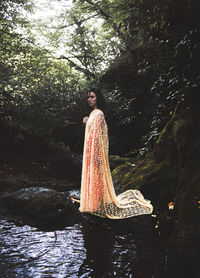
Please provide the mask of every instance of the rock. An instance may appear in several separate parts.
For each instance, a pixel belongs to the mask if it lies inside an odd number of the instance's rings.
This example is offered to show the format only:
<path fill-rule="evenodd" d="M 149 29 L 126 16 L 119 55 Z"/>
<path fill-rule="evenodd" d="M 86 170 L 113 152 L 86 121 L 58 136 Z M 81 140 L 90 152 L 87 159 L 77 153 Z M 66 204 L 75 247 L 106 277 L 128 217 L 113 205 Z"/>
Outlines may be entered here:
<path fill-rule="evenodd" d="M 78 209 L 79 207 L 79 203 L 71 201 L 70 194 L 62 192 L 58 192 L 53 189 L 42 187 L 31 187 L 29 188 L 21 189 L 13 193 L 8 194 L 1 197 L 1 208 L 3 207 L 8 209 L 8 215 L 14 216 L 14 220 L 21 225 L 27 224 L 44 229 L 54 229 L 63 228 L 68 225 L 74 224 L 80 221 L 88 226 L 98 228 L 99 225 L 107 229 L 111 229 L 116 232 L 121 233 L 133 233 L 135 236 L 146 237 L 152 236 L 153 228 L 151 215 L 145 215 L 124 219 L 116 220 L 98 217 L 91 214 L 84 213 L 80 213 Z"/>
<path fill-rule="evenodd" d="M 69 180 L 63 179 L 50 179 L 52 180 L 41 182 L 40 181 L 41 186 L 47 188 L 45 187 L 53 189 L 60 192 L 65 192 L 71 190 L 75 188 L 80 188 L 80 184 L 77 182 L 67 181 Z"/>
<path fill-rule="evenodd" d="M 154 233 L 153 228 L 154 220 L 151 215 L 141 215 L 124 219 L 115 219 L 103 218 L 86 213 L 81 213 L 83 225 L 86 222 L 88 227 L 89 225 L 91 229 L 96 229 L 100 226 L 118 233 L 126 234 L 130 234 L 130 233 L 134 235 L 134 237 L 143 238 L 152 238 Z"/>
<path fill-rule="evenodd" d="M 20 175 L 16 176 L 9 176 L 2 178 L 0 178 L 0 191 L 7 191 L 17 190 L 22 187 L 27 186 L 29 182 L 27 177 L 25 176 Z"/>
<path fill-rule="evenodd" d="M 163 214 L 167 217 L 170 213 L 169 208 L 169 203 L 174 203 L 173 212 L 173 219 L 170 226 L 170 233 L 166 232 L 170 236 L 169 245 L 169 249 L 173 257 L 180 257 L 184 254 L 190 252 L 190 257 L 196 257 L 198 252 L 196 246 L 200 246 L 199 238 L 200 224 L 199 220 L 200 218 L 200 131 L 199 127 L 200 115 L 199 105 L 192 101 L 187 101 L 177 105 L 175 110 L 171 118 L 162 131 L 156 143 L 152 153 L 145 159 L 141 162 L 136 162 L 136 167 L 126 164 L 118 166 L 113 172 L 113 178 L 117 186 L 119 193 L 129 189 L 138 189 L 143 193 L 144 197 L 151 200 L 154 207 L 154 211 L 159 215 Z"/>
<path fill-rule="evenodd" d="M 26 223 L 30 223 L 35 226 L 49 227 L 56 226 L 65 226 L 69 224 L 76 223 L 80 218 L 80 214 L 79 212 L 72 203 L 69 197 L 66 193 L 56 191 L 52 189 L 40 187 L 32 187 L 28 188 L 22 189 L 15 192 L 2 197 L 1 203 L 9 209 L 9 213 L 16 216 L 21 216 Z"/>

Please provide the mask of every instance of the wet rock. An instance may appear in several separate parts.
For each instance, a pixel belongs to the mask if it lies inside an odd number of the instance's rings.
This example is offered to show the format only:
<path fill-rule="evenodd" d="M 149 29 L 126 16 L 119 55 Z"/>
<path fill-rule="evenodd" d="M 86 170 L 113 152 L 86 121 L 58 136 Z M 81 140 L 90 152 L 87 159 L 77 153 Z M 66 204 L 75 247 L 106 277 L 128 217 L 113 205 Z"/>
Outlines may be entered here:
<path fill-rule="evenodd" d="M 69 180 L 63 179 L 64 180 L 60 179 L 50 179 L 52 180 L 42 182 L 40 183 L 42 187 L 45 187 L 53 189 L 60 192 L 65 192 L 76 188 L 80 188 L 80 184 L 77 182 L 67 181 Z"/>
<path fill-rule="evenodd" d="M 6 176 L 2 178 L 0 178 L 0 191 L 8 191 L 17 190 L 23 187 L 28 186 L 29 181 L 27 177 L 22 175 L 19 175 L 15 176 Z"/>
<path fill-rule="evenodd" d="M 79 188 L 80 187 L 80 183 L 76 181 L 72 181 L 67 179 L 60 179 L 54 178 L 48 179 L 44 178 L 40 179 L 41 178 L 37 177 L 39 179 L 33 179 L 29 177 L 24 174 L 21 174 L 17 175 L 8 175 L 0 178 L 0 194 L 9 193 L 15 192 L 21 189 L 27 188 L 38 187 L 50 188 L 60 192 L 64 192 L 75 188 Z M 30 188 L 29 193 L 31 190 Z"/>
<path fill-rule="evenodd" d="M 28 188 L 22 189 L 8 195 L 1 197 L 1 204 L 8 208 L 9 213 L 18 217 L 22 217 L 24 222 L 31 224 L 35 226 L 65 226 L 72 223 L 78 223 L 80 216 L 79 211 L 74 207 L 69 197 L 69 195 L 63 192 L 58 192 L 52 189 L 40 187 L 32 187 Z"/>
<path fill-rule="evenodd" d="M 120 234 L 133 234 L 134 237 L 143 238 L 152 238 L 154 233 L 153 228 L 154 224 L 154 220 L 151 215 L 141 215 L 124 219 L 115 219 L 103 218 L 86 213 L 81 213 L 82 218 L 82 222 L 87 224 L 90 228 L 91 229 L 98 229 L 98 227 L 103 227 L 109 230 L 111 230 Z"/>

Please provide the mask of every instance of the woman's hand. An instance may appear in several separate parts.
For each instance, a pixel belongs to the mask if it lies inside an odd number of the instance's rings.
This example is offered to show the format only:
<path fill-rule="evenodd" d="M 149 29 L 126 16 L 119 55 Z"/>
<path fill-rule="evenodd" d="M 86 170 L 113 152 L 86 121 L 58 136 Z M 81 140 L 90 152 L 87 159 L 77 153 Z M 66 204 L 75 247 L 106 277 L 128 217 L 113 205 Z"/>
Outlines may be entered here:
<path fill-rule="evenodd" d="M 84 117 L 83 120 L 83 124 L 85 124 L 85 126 L 87 122 L 89 117 Z"/>

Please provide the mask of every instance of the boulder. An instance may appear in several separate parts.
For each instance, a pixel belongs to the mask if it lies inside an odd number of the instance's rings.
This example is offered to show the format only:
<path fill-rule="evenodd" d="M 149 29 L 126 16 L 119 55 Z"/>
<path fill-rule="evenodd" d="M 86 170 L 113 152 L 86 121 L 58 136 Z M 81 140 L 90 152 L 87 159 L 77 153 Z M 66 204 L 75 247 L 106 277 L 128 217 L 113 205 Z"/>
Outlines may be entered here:
<path fill-rule="evenodd" d="M 46 227 L 61 226 L 65 226 L 79 221 L 80 215 L 78 210 L 72 203 L 68 194 L 63 192 L 58 192 L 52 189 L 40 187 L 31 187 L 29 188 L 21 189 L 15 192 L 1 197 L 1 204 L 8 209 L 9 214 L 13 215 L 16 217 L 20 217 L 20 219 L 23 223 L 27 223 L 36 226 Z"/>
<path fill-rule="evenodd" d="M 200 133 L 199 125 L 200 119 L 200 112 L 199 107 L 200 101 L 191 99 L 177 105 L 177 106 L 171 118 L 162 131 L 156 143 L 152 153 L 148 157 L 142 161 L 136 162 L 136 166 L 132 167 L 131 163 L 118 166 L 113 172 L 113 178 L 119 192 L 122 192 L 129 189 L 138 189 L 143 193 L 144 197 L 151 200 L 154 207 L 154 213 L 158 215 L 159 227 L 161 234 L 166 234 L 169 238 L 169 244 L 170 256 L 175 257 L 186 257 L 196 258 L 199 251 L 200 242 L 199 238 L 200 226 Z M 162 218 L 168 219 L 169 217 L 173 219 L 169 223 L 170 228 L 163 224 Z M 161 228 L 162 224 L 165 229 Z"/>

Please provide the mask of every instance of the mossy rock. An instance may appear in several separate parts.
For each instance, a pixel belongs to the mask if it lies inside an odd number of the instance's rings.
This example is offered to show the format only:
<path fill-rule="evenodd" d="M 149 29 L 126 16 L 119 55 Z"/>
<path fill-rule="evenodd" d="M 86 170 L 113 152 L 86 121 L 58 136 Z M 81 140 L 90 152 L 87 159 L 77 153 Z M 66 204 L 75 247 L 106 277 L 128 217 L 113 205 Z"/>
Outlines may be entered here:
<path fill-rule="evenodd" d="M 161 213 L 167 215 L 169 211 L 168 203 L 173 201 L 175 205 L 174 209 L 175 227 L 172 233 L 171 237 L 174 243 L 181 230 L 187 231 L 187 226 L 192 224 L 196 229 L 190 229 L 190 233 L 193 238 L 196 238 L 196 231 L 199 230 L 200 208 L 200 130 L 199 126 L 200 120 L 200 111 L 195 104 L 191 102 L 178 104 L 171 118 L 162 131 L 151 154 L 145 160 L 137 162 L 135 167 L 125 164 L 119 166 L 112 172 L 117 191 L 121 192 L 130 189 L 139 189 L 144 195 L 144 197 L 150 199 L 157 213 Z M 188 248 L 185 244 L 183 248 Z"/>
<path fill-rule="evenodd" d="M 115 169 L 118 166 L 123 164 L 127 164 L 134 163 L 135 159 L 133 158 L 125 157 L 121 157 L 117 155 L 109 155 L 109 162 L 111 170 Z"/>

